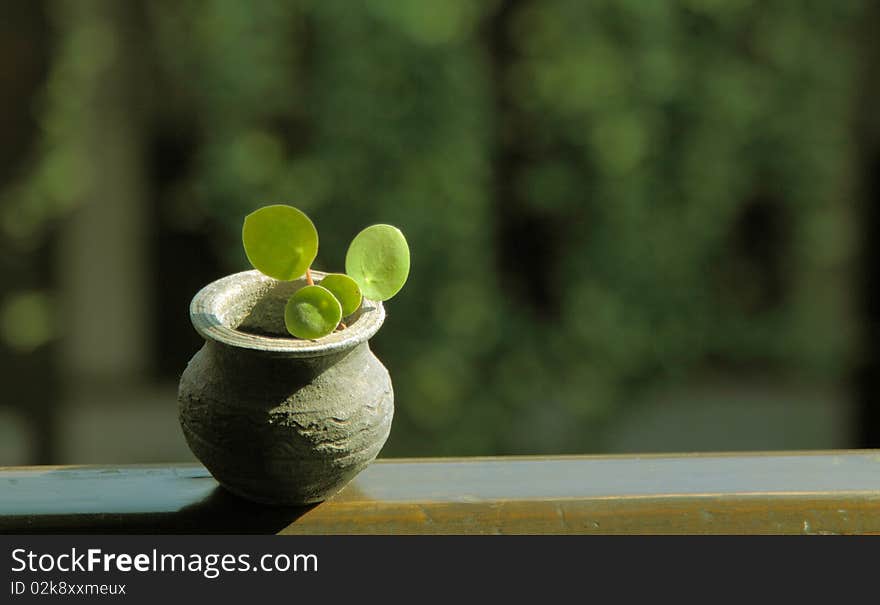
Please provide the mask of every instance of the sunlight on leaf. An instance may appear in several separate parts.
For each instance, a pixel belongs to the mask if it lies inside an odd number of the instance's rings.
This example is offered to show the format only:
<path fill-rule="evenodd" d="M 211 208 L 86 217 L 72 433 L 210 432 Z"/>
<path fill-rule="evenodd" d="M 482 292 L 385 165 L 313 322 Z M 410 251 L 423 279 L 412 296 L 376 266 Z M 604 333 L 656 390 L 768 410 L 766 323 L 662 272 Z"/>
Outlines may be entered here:
<path fill-rule="evenodd" d="M 316 257 L 318 248 L 318 234 L 311 220 L 300 210 L 288 205 L 271 205 L 259 209 L 246 216 L 242 231 L 242 240 L 247 257 L 255 269 L 270 277 L 280 280 L 288 281 L 301 277 Z"/>
<path fill-rule="evenodd" d="M 289 332 L 294 336 L 305 339 L 317 339 L 332 333 L 339 323 L 342 317 L 342 307 L 334 295 L 324 287 L 314 285 L 304 287 L 297 291 L 289 300 L 285 308 L 285 324 Z"/>
<path fill-rule="evenodd" d="M 390 225 L 379 224 L 368 227 L 359 233 L 350 244 L 346 257 L 346 273 L 356 281 L 365 296 L 373 300 L 382 301 L 389 299 L 399 292 L 406 281 L 410 270 L 410 252 L 405 238 L 400 230 Z"/>

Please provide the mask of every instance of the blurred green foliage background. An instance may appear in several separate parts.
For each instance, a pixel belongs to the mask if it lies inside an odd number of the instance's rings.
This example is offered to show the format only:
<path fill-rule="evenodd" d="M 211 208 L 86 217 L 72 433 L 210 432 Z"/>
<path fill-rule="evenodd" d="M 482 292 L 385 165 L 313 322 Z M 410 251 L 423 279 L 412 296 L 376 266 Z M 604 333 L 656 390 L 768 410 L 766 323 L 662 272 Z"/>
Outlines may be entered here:
<path fill-rule="evenodd" d="M 24 355 L 63 336 L 64 319 L 56 314 L 53 273 L 39 264 L 66 221 L 108 180 L 143 200 L 142 222 L 157 285 L 148 301 L 154 377 L 173 380 L 199 344 L 186 319 L 188 299 L 208 280 L 247 267 L 239 239 L 242 216 L 265 203 L 291 203 L 312 216 L 321 236 L 317 269 L 341 270 L 346 245 L 361 227 L 378 221 L 397 225 L 408 235 L 413 271 L 372 346 L 393 374 L 397 406 L 395 426 L 384 455 L 457 455 L 602 451 L 605 424 L 641 392 L 707 375 L 769 375 L 811 383 L 844 379 L 857 353 L 852 269 L 858 252 L 854 127 L 860 91 L 859 30 L 866 2 L 715 0 L 332 1 L 240 2 L 228 0 L 42 2 L 38 17 L 19 14 L 21 23 L 45 19 L 31 89 L 35 100 L 18 123 L 34 122 L 15 154 L 2 159 L 3 260 L 10 273 L 1 319 L 6 346 Z M 101 154 L 128 159 L 127 169 L 109 169 Z"/>

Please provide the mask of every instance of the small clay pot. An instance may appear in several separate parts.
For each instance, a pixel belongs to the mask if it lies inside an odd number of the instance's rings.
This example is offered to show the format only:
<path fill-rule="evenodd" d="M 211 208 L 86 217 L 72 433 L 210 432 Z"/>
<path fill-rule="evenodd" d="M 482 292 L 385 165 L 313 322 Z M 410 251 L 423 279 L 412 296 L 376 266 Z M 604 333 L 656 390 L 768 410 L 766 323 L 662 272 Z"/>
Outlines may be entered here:
<path fill-rule="evenodd" d="M 385 321 L 382 303 L 364 299 L 361 308 L 347 319 L 348 327 L 315 341 L 292 338 L 283 326 L 284 307 L 291 294 L 304 285 L 303 280 L 281 283 L 254 270 L 227 276 L 206 286 L 194 298 L 189 309 L 193 326 L 207 341 L 187 365 L 179 384 L 179 419 L 190 449 L 222 486 L 242 497 L 259 502 L 286 505 L 320 502 L 336 493 L 377 456 L 389 434 L 393 413 L 393 391 L 388 371 L 372 353 L 367 342 Z M 317 283 L 325 274 L 312 272 Z"/>

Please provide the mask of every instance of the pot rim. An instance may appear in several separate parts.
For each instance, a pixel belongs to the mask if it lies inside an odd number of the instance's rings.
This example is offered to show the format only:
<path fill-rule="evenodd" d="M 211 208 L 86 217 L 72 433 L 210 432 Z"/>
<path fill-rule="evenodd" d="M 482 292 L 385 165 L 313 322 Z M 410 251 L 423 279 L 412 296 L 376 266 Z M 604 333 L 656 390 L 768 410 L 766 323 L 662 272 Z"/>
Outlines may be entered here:
<path fill-rule="evenodd" d="M 257 290 L 266 291 L 279 281 L 264 275 L 255 269 L 227 275 L 206 285 L 193 298 L 189 309 L 192 325 L 205 340 L 218 342 L 228 346 L 290 357 L 318 357 L 348 350 L 370 339 L 384 323 L 385 313 L 383 303 L 363 298 L 359 317 L 348 327 L 317 340 L 308 340 L 293 338 L 266 336 L 243 331 L 229 326 L 227 317 L 232 302 Z M 312 275 L 320 279 L 329 273 L 312 270 Z"/>

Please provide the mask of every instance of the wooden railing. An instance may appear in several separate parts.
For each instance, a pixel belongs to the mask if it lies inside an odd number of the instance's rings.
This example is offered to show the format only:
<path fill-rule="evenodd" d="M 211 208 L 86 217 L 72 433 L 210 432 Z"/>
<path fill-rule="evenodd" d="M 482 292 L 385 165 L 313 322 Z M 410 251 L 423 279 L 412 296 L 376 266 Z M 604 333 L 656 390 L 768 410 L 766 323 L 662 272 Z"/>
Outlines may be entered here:
<path fill-rule="evenodd" d="M 202 466 L 50 467 L 0 468 L 0 533 L 376 533 L 476 533 L 480 534 L 531 533 L 808 533 L 813 534 L 880 533 L 880 450 L 788 453 L 381 460 L 374 463 L 337 496 L 319 505 L 296 508 L 267 507 L 246 502 L 222 490 Z"/>

